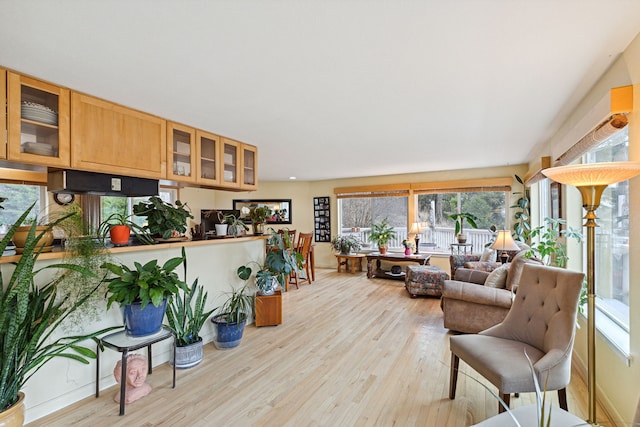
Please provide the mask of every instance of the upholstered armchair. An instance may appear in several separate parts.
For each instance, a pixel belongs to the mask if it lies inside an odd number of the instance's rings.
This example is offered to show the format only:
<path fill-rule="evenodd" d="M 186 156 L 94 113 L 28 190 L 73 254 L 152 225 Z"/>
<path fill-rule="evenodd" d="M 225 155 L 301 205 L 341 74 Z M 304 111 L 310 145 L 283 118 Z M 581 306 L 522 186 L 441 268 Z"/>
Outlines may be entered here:
<path fill-rule="evenodd" d="M 451 362 L 450 399 L 455 399 L 459 362 L 460 358 L 497 387 L 500 396 L 508 406 L 511 393 L 534 392 L 535 388 L 531 370 L 524 351 L 531 360 L 539 383 L 545 385 L 547 391 L 558 390 L 560 408 L 567 410 L 566 387 L 570 381 L 572 352 L 579 295 L 582 287 L 584 274 L 559 268 L 530 264 L 524 264 L 514 302 L 503 322 L 477 334 L 450 337 Z M 499 404 L 499 413 L 504 410 Z"/>
<path fill-rule="evenodd" d="M 445 328 L 464 333 L 476 333 L 500 323 L 506 316 L 512 304 L 513 291 L 518 285 L 523 267 L 527 263 L 541 264 L 540 260 L 533 258 L 526 258 L 523 250 L 514 257 L 512 262 L 490 272 L 466 268 L 458 268 L 453 279 L 444 281 L 441 302 Z"/>

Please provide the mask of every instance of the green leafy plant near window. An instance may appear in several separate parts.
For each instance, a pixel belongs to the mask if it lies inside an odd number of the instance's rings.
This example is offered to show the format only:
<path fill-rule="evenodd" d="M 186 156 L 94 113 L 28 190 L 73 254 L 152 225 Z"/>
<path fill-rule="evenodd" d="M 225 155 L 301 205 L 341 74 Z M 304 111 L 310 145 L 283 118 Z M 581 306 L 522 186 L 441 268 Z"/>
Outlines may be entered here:
<path fill-rule="evenodd" d="M 455 234 L 458 235 L 463 233 L 464 224 L 465 220 L 472 228 L 477 229 L 478 227 L 475 221 L 478 221 L 478 217 L 470 213 L 462 212 L 450 215 L 449 214 L 449 219 L 454 220 L 455 222 Z"/>
<path fill-rule="evenodd" d="M 522 185 L 522 191 L 514 192 L 512 194 L 518 197 L 518 198 L 514 204 L 509 207 L 516 210 L 514 214 L 515 221 L 513 225 L 513 238 L 523 242 L 527 242 L 529 238 L 529 233 L 531 232 L 530 215 L 530 203 L 527 190 L 524 182 L 518 175 L 514 175 L 515 179 Z"/>
<path fill-rule="evenodd" d="M 332 248 L 337 251 L 343 254 L 347 254 L 353 251 L 357 251 L 361 249 L 361 244 L 359 240 L 355 237 L 350 235 L 339 235 L 334 237 L 331 241 Z"/>
<path fill-rule="evenodd" d="M 142 243 L 149 244 L 154 244 L 153 240 L 147 232 L 144 227 L 140 226 L 130 219 L 132 215 L 128 215 L 120 212 L 114 212 L 101 222 L 98 231 L 98 236 L 104 241 L 109 236 L 109 232 L 112 226 L 121 225 L 127 226 Z"/>
<path fill-rule="evenodd" d="M 193 218 L 186 203 L 181 203 L 178 199 L 175 203 L 175 206 L 165 202 L 157 196 L 151 196 L 148 201 L 142 201 L 133 206 L 133 212 L 135 216 L 147 217 L 147 223 L 143 228 L 149 231 L 150 235 L 167 239 L 174 237 L 174 233 L 184 234 L 187 230 L 187 218 Z"/>
<path fill-rule="evenodd" d="M 547 217 L 542 225 L 532 229 L 529 235 L 531 240 L 530 247 L 526 254 L 527 257 L 537 256 L 546 263 L 544 264 L 565 268 L 568 260 L 566 243 L 563 241 L 567 238 L 573 238 L 578 242 L 582 242 L 583 236 L 579 231 L 571 227 L 565 228 L 567 222 L 562 219 L 555 219 Z"/>
<path fill-rule="evenodd" d="M 373 224 L 369 238 L 371 242 L 376 243 L 380 247 L 386 247 L 391 239 L 396 238 L 396 233 L 393 227 L 388 224 L 388 218 L 384 218 L 379 224 Z"/>

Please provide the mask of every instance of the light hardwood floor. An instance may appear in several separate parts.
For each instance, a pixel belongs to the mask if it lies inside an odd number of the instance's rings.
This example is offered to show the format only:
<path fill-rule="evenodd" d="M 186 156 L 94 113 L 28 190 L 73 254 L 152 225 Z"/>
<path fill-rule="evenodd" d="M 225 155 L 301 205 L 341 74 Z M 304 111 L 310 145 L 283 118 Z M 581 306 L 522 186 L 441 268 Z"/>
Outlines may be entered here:
<path fill-rule="evenodd" d="M 393 426 L 436 426 L 465 427 L 497 413 L 497 402 L 490 392 L 477 382 L 460 374 L 456 400 L 448 399 L 448 386 L 450 354 L 448 348 L 449 333 L 442 325 L 442 313 L 437 298 L 410 298 L 400 281 L 378 279 L 368 280 L 364 273 L 354 275 L 319 269 L 315 283 L 288 291 L 283 297 L 283 324 L 275 327 L 247 327 L 241 345 L 235 349 L 222 351 L 209 344 L 205 345 L 205 360 L 195 368 L 177 372 L 177 389 L 172 391 L 170 369 L 166 364 L 154 369 L 148 380 L 155 387 L 150 395 L 127 406 L 126 415 L 119 418 L 117 405 L 112 399 L 117 387 L 101 392 L 100 398 L 90 397 L 29 425 L 34 426 Z M 585 384 L 574 371 L 568 393 L 569 410 L 584 419 L 587 413 Z M 534 395 L 526 394 L 511 401 L 513 407 L 534 403 Z M 461 370 L 484 384 L 488 383 L 461 362 Z M 553 402 L 557 406 L 557 394 L 552 392 Z M 605 417 L 600 407 L 599 418 Z"/>

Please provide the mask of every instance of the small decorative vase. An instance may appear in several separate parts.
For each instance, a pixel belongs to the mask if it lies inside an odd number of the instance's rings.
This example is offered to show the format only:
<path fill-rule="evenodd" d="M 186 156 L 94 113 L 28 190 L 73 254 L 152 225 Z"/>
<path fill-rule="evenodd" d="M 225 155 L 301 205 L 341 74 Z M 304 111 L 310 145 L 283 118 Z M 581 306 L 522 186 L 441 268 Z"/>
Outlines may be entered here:
<path fill-rule="evenodd" d="M 253 234 L 256 235 L 262 235 L 264 232 L 264 224 L 262 223 L 254 223 L 252 224 L 253 230 Z"/>
<path fill-rule="evenodd" d="M 405 256 L 408 256 L 412 254 L 412 252 L 411 248 L 407 247 L 408 248 L 405 248 L 404 252 Z"/>

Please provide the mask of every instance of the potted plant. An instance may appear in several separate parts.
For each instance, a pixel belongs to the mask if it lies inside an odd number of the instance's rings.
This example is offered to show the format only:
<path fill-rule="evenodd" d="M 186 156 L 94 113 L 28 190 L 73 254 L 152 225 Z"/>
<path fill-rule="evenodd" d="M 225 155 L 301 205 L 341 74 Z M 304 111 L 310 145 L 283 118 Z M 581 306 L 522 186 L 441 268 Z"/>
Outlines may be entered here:
<path fill-rule="evenodd" d="M 43 232 L 36 233 L 36 225 L 32 224 L 25 240 L 24 250 L 19 260 L 12 265 L 13 269 L 10 275 L 0 274 L 0 288 L 1 292 L 0 309 L 0 346 L 3 350 L 0 359 L 0 425 L 22 425 L 24 421 L 24 394 L 21 390 L 33 374 L 49 361 L 56 357 L 65 357 L 88 364 L 88 360 L 96 357 L 95 351 L 81 344 L 87 339 L 91 339 L 114 328 L 108 328 L 92 333 L 57 338 L 53 335 L 70 314 L 78 310 L 96 289 L 88 289 L 84 296 L 71 305 L 66 305 L 67 297 L 59 291 L 60 278 L 56 278 L 44 284 L 37 284 L 38 273 L 47 270 L 61 270 L 72 269 L 86 275 L 96 274 L 78 265 L 54 264 L 35 269 L 35 265 L 42 248 Z M 0 253 L 2 253 L 13 238 L 17 229 L 25 220 L 35 205 L 31 205 L 10 228 L 0 242 Z M 48 225 L 49 230 L 66 218 L 62 217 Z"/>
<path fill-rule="evenodd" d="M 42 250 L 42 252 L 48 252 L 52 250 L 52 245 L 54 238 L 52 230 L 47 217 L 43 216 L 38 219 L 37 217 L 30 216 L 23 221 L 24 225 L 19 225 L 13 236 L 13 242 L 16 248 L 16 253 L 21 254 L 24 249 L 27 237 L 33 225 L 35 229 L 42 237 L 39 241 L 39 246 Z"/>
<path fill-rule="evenodd" d="M 264 230 L 264 224 L 268 218 L 272 217 L 272 210 L 267 206 L 258 206 L 250 209 L 249 213 L 249 217 L 252 223 L 253 227 L 253 234 L 259 235 L 263 234 Z"/>
<path fill-rule="evenodd" d="M 408 239 L 404 239 L 402 242 L 403 245 L 405 249 L 404 248 L 404 253 L 406 256 L 411 255 L 413 251 L 415 248 L 415 243 L 412 241 Z"/>
<path fill-rule="evenodd" d="M 148 201 L 142 201 L 133 206 L 133 215 L 147 217 L 147 223 L 143 228 L 159 241 L 178 238 L 184 239 L 183 235 L 187 230 L 187 218 L 193 218 L 186 203 L 181 203 L 178 199 L 175 203 L 175 206 L 165 202 L 157 196 L 151 196 Z"/>
<path fill-rule="evenodd" d="M 247 318 L 253 314 L 253 296 L 248 287 L 248 281 L 241 288 L 237 289 L 233 287 L 226 300 L 221 306 L 216 308 L 217 314 L 210 320 L 216 326 L 216 337 L 213 344 L 219 349 L 227 349 L 237 347 L 240 343 Z"/>
<path fill-rule="evenodd" d="M 384 218 L 380 224 L 373 224 L 371 231 L 370 237 L 370 241 L 377 244 L 381 255 L 386 253 L 388 244 L 391 239 L 395 238 L 396 234 L 393 227 L 388 224 L 388 219 Z"/>
<path fill-rule="evenodd" d="M 478 221 L 478 217 L 470 213 L 461 212 L 454 214 L 448 216 L 448 218 L 455 221 L 455 234 L 460 245 L 466 243 L 467 237 L 463 232 L 464 221 L 466 220 L 472 228 L 477 229 L 476 221 Z"/>
<path fill-rule="evenodd" d="M 344 255 L 347 255 L 352 252 L 360 250 L 361 244 L 357 238 L 351 235 L 339 235 L 334 237 L 331 241 L 332 248 L 337 251 Z"/>
<path fill-rule="evenodd" d="M 114 212 L 100 224 L 98 234 L 102 239 L 106 239 L 107 233 L 114 246 L 123 246 L 128 245 L 132 230 L 139 241 L 146 244 L 153 244 L 154 242 L 145 229 L 131 220 L 131 215 L 127 215 L 119 212 Z"/>
<path fill-rule="evenodd" d="M 293 246 L 288 232 L 280 233 L 270 228 L 271 235 L 267 247 L 267 251 L 265 257 L 265 268 L 276 275 L 281 286 L 285 290 L 286 279 L 293 272 L 299 275 L 303 268 L 304 259 L 301 253 L 295 250 L 291 249 Z"/>
<path fill-rule="evenodd" d="M 205 311 L 208 294 L 198 282 L 197 277 L 191 286 L 177 294 L 169 296 L 166 314 L 168 326 L 174 333 L 176 338 L 176 358 L 175 362 L 177 368 L 189 368 L 195 366 L 203 360 L 203 340 L 199 334 L 206 320 L 210 317 L 214 310 Z M 182 252 L 185 282 L 187 275 L 187 266 L 185 249 L 182 247 Z"/>
<path fill-rule="evenodd" d="M 185 258 L 181 256 L 169 259 L 161 267 L 156 259 L 152 260 L 143 265 L 135 261 L 133 269 L 123 264 L 104 263 L 101 267 L 107 270 L 115 276 L 107 280 L 107 295 L 108 293 L 107 310 L 115 301 L 124 309 L 124 320 L 126 333 L 131 336 L 143 336 L 155 333 L 161 329 L 166 307 L 167 299 L 181 290 L 188 290 L 187 286 L 174 271 L 176 267 L 182 263 Z"/>

